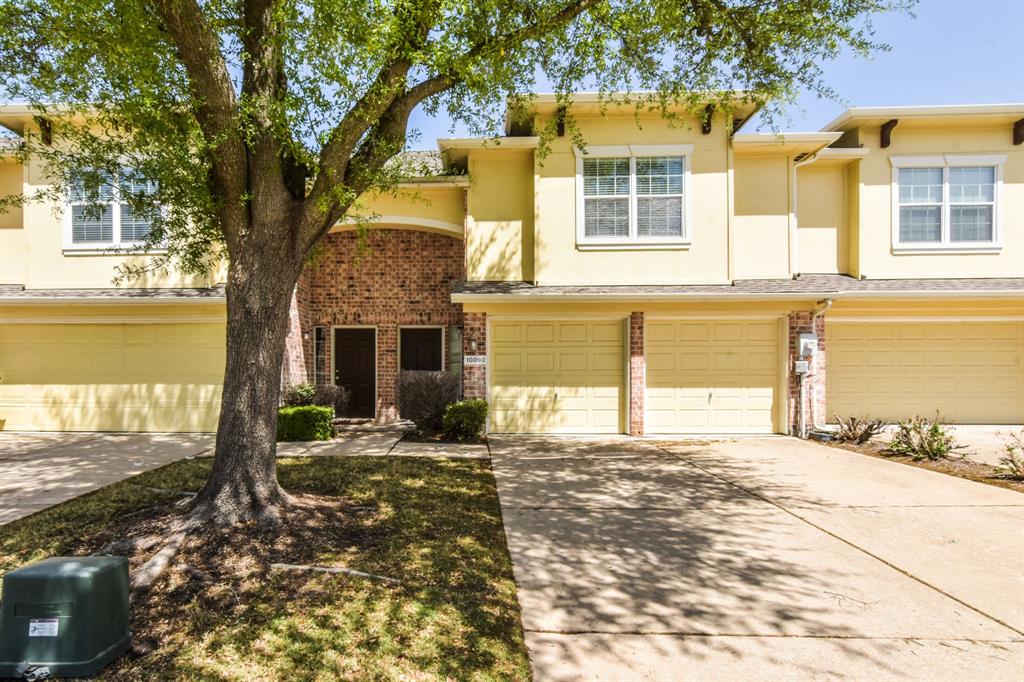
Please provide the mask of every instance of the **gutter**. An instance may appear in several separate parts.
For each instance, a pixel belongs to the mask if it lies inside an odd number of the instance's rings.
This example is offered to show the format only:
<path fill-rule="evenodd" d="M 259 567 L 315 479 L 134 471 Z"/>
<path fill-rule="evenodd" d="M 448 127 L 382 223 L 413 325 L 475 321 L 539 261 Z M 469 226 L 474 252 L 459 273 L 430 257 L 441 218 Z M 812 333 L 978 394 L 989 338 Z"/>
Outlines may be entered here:
<path fill-rule="evenodd" d="M 20 296 L 8 297 L 0 296 L 0 305 L 7 306 L 28 306 L 77 304 L 81 305 L 96 304 L 120 305 L 125 304 L 170 304 L 174 305 L 212 303 L 222 303 L 226 302 L 226 297 L 104 297 L 97 296 L 91 297 L 86 296 L 64 297 L 32 297 Z"/>
<path fill-rule="evenodd" d="M 636 300 L 674 302 L 704 300 L 728 301 L 818 299 L 824 296 L 826 301 L 842 299 L 954 298 L 1024 298 L 1024 289 L 1016 290 L 947 291 L 927 290 L 883 291 L 825 291 L 758 293 L 642 293 L 573 294 L 569 293 L 489 294 L 453 293 L 450 300 L 454 303 L 521 303 L 535 301 L 563 301 L 567 300 L 584 302 L 631 301 Z"/>

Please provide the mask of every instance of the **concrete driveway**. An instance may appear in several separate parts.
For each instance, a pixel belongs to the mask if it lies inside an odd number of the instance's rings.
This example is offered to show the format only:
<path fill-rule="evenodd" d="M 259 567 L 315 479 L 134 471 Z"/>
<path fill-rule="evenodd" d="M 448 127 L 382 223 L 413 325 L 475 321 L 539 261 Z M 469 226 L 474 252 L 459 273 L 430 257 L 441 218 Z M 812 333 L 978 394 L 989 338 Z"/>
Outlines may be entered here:
<path fill-rule="evenodd" d="M 118 434 L 96 433 L 30 433 L 4 432 L 0 435 L 0 525 L 123 479 L 186 457 L 198 455 L 211 450 L 214 438 L 212 434 Z"/>
<path fill-rule="evenodd" d="M 821 679 L 1024 680 L 1024 495 L 794 439 L 778 437 L 707 443 L 657 443 L 624 439 L 493 438 L 491 449 L 531 659 L 538 680 Z"/>

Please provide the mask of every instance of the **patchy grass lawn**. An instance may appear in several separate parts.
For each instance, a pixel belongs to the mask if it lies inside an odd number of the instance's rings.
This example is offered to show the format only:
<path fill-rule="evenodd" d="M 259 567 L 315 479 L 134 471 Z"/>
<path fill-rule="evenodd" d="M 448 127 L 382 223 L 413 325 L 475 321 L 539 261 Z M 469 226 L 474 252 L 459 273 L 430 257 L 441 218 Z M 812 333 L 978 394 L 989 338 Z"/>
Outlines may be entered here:
<path fill-rule="evenodd" d="M 225 535 L 206 532 L 190 539 L 172 567 L 133 608 L 134 641 L 150 652 L 120 659 L 104 672 L 107 679 L 237 680 L 432 679 L 530 679 L 513 577 L 493 477 L 487 461 L 354 457 L 281 459 L 278 468 L 281 484 L 302 502 L 287 511 L 279 532 L 248 524 Z M 150 489 L 199 490 L 211 461 L 197 458 L 148 472 L 0 528 L 0 573 L 52 555 L 86 554 L 173 514 L 174 494 Z M 344 567 L 395 578 L 398 585 L 348 576 L 270 570 L 273 562 Z M 133 568 L 149 557 L 145 554 L 131 558 Z"/>

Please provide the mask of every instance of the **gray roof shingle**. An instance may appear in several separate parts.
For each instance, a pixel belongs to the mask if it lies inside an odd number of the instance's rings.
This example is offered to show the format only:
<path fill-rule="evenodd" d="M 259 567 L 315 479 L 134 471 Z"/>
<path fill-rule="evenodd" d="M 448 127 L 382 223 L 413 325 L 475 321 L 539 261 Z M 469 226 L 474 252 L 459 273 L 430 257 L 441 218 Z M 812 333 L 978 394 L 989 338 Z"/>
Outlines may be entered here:
<path fill-rule="evenodd" d="M 142 288 L 66 289 L 26 289 L 21 285 L 0 285 L 0 303 L 5 302 L 38 300 L 42 301 L 53 300 L 80 300 L 115 301 L 128 299 L 161 300 L 208 300 L 219 301 L 225 299 L 226 295 L 223 285 L 210 288 Z"/>
<path fill-rule="evenodd" d="M 1024 278 L 920 279 L 859 279 L 845 275 L 804 275 L 796 278 L 737 280 L 730 284 L 632 285 L 539 286 L 524 282 L 458 282 L 452 288 L 453 297 L 498 296 L 521 299 L 562 297 L 567 298 L 626 298 L 630 299 L 688 297 L 752 297 L 835 296 L 877 293 L 905 293 L 909 296 L 940 294 L 944 292 L 963 295 L 974 293 L 983 294 L 1000 293 L 1024 295 Z"/>

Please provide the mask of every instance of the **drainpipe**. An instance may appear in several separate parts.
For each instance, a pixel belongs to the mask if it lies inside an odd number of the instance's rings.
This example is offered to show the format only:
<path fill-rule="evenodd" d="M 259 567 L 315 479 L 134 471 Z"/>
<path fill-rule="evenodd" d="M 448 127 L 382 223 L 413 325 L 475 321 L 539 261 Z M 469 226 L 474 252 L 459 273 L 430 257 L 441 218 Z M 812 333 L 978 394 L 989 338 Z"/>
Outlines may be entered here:
<path fill-rule="evenodd" d="M 829 310 L 833 303 L 833 298 L 826 298 L 818 303 L 812 315 L 812 332 L 816 329 L 816 321 Z M 806 421 L 804 406 L 804 381 L 805 375 L 801 375 L 800 382 L 800 397 L 801 401 L 800 410 L 800 426 L 801 438 L 806 438 L 808 431 Z M 816 387 L 812 383 L 810 399 L 815 402 L 817 390 Z M 817 423 L 812 423 L 812 426 L 817 426 Z"/>

